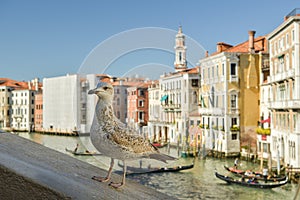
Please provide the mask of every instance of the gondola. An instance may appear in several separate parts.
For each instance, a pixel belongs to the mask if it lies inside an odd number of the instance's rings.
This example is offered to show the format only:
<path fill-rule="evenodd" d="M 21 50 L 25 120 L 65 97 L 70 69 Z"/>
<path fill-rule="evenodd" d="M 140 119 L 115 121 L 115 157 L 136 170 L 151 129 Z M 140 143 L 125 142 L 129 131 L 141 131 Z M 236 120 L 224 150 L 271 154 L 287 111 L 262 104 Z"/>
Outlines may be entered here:
<path fill-rule="evenodd" d="M 276 182 L 270 183 L 264 183 L 256 181 L 246 181 L 247 179 L 243 181 L 244 180 L 238 180 L 231 177 L 222 175 L 217 172 L 215 172 L 215 176 L 220 179 L 228 183 L 229 184 L 234 184 L 243 186 L 248 187 L 255 188 L 266 189 L 270 189 L 278 187 L 285 185 L 288 181 L 288 180 L 287 176 L 286 179 L 283 181 Z"/>
<path fill-rule="evenodd" d="M 194 163 L 193 163 L 189 165 L 188 165 L 171 167 L 153 168 L 142 168 L 127 166 L 127 170 L 130 171 L 127 175 L 138 174 L 158 173 L 171 172 L 176 172 L 184 170 L 191 169 L 194 167 Z M 123 165 L 118 162 L 118 166 L 123 168 Z"/>
<path fill-rule="evenodd" d="M 230 172 L 240 177 L 251 178 L 255 177 L 256 179 L 261 180 L 265 180 L 262 174 L 263 173 L 257 172 L 252 172 L 251 174 L 247 174 L 246 171 L 237 169 L 235 169 L 231 167 L 224 166 L 225 169 Z M 267 177 L 266 181 L 269 182 L 284 181 L 286 178 L 286 176 L 270 176 L 268 177 Z"/>
<path fill-rule="evenodd" d="M 95 156 L 102 155 L 102 154 L 95 152 L 91 152 L 87 151 L 83 152 L 79 152 L 72 150 L 68 150 L 70 149 L 65 148 L 66 151 L 73 154 L 73 155 L 78 156 Z"/>
<path fill-rule="evenodd" d="M 168 145 L 166 144 L 168 143 L 165 143 L 153 142 L 152 145 L 158 148 L 162 148 Z"/>

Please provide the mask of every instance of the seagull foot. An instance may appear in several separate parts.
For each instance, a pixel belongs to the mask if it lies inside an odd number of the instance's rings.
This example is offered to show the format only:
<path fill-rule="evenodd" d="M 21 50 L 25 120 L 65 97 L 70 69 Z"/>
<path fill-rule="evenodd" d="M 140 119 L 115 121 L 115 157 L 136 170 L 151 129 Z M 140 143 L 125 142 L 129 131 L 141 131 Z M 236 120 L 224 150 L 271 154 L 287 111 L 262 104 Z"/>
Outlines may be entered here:
<path fill-rule="evenodd" d="M 112 182 L 108 185 L 114 188 L 120 188 L 125 185 L 121 182 L 122 183 L 114 183 Z"/>
<path fill-rule="evenodd" d="M 110 179 L 106 177 L 101 177 L 93 176 L 92 179 L 100 182 L 106 182 Z"/>

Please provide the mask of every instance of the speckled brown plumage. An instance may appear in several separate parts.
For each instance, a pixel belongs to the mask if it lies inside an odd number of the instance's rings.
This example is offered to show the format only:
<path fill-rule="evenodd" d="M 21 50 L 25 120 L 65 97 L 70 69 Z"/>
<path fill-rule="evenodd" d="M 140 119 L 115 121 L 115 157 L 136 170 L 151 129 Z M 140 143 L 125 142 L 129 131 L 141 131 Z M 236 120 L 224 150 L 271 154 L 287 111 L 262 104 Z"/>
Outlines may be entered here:
<path fill-rule="evenodd" d="M 103 182 L 109 180 L 114 163 L 114 159 L 118 159 L 124 162 L 124 171 L 122 183 L 110 183 L 114 187 L 119 187 L 125 184 L 125 180 L 126 168 L 125 160 L 135 159 L 140 158 L 149 158 L 159 160 L 165 162 L 168 160 L 172 160 L 176 159 L 168 155 L 160 154 L 159 152 L 148 140 L 141 136 L 134 130 L 127 127 L 114 116 L 113 111 L 112 103 L 113 95 L 113 87 L 109 84 L 100 82 L 95 89 L 89 91 L 89 94 L 95 94 L 98 96 L 98 100 L 95 111 L 95 115 L 91 129 L 90 133 L 91 135 L 91 140 L 96 149 L 106 156 L 111 157 L 111 163 L 109 171 L 107 177 L 103 178 L 99 177 L 94 177 L 93 179 Z"/>

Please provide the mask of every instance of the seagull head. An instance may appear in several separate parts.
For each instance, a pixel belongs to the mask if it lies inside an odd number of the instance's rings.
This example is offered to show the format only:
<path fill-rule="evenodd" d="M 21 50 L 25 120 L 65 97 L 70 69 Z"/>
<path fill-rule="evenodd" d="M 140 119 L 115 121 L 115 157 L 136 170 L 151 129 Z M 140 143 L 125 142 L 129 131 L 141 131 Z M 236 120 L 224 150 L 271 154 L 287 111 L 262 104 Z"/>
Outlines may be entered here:
<path fill-rule="evenodd" d="M 107 83 L 103 82 L 99 82 L 96 87 L 95 89 L 92 89 L 88 91 L 88 94 L 95 94 L 100 98 L 104 100 L 112 100 L 114 91 L 113 86 Z"/>

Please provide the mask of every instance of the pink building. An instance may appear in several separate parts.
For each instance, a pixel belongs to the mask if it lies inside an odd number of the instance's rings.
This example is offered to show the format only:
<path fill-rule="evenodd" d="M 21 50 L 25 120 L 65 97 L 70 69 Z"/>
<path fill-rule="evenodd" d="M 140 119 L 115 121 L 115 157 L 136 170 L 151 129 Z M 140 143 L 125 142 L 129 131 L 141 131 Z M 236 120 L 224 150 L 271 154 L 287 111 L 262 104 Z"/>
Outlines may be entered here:
<path fill-rule="evenodd" d="M 35 118 L 34 125 L 34 131 L 37 132 L 41 132 L 43 129 L 43 94 L 41 90 L 39 92 L 35 94 L 35 107 L 34 120 Z"/>
<path fill-rule="evenodd" d="M 148 87 L 151 83 L 140 83 L 140 84 L 136 86 L 130 87 L 127 89 L 128 93 L 127 100 L 128 98 L 128 126 L 129 126 L 139 131 L 139 133 L 142 133 L 143 126 L 146 126 L 148 122 Z"/>

